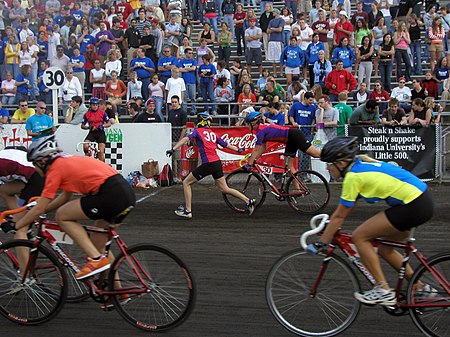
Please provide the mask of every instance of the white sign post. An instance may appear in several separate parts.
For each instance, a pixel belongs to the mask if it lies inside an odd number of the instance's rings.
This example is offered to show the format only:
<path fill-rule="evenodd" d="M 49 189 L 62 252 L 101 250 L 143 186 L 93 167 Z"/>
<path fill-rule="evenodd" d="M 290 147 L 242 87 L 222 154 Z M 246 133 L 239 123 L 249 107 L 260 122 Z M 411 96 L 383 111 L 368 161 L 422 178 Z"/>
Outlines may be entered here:
<path fill-rule="evenodd" d="M 64 83 L 65 77 L 63 70 L 57 67 L 50 67 L 44 71 L 43 78 L 43 82 L 46 87 L 52 90 L 53 117 L 54 125 L 58 125 L 58 90 L 62 85 Z"/>

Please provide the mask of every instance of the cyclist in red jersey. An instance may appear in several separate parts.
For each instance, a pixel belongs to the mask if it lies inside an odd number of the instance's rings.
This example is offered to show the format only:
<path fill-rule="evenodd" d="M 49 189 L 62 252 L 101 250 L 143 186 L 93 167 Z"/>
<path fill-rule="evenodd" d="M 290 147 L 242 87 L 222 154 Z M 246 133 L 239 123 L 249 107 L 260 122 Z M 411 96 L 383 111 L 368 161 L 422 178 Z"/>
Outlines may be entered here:
<path fill-rule="evenodd" d="M 207 112 L 202 112 L 197 115 L 197 129 L 194 129 L 191 133 L 184 137 L 170 150 L 166 151 L 167 156 L 172 156 L 175 150 L 191 140 L 195 140 L 199 150 L 202 161 L 202 165 L 193 170 L 183 181 L 183 185 L 185 200 L 185 207 L 182 206 L 174 212 L 179 216 L 187 218 L 192 218 L 192 192 L 191 185 L 195 183 L 208 175 L 212 175 L 215 180 L 216 184 L 222 193 L 229 194 L 241 200 L 246 203 L 250 216 L 253 212 L 255 207 L 255 201 L 247 197 L 243 194 L 236 190 L 228 187 L 223 173 L 221 160 L 217 154 L 217 144 L 225 148 L 231 149 L 240 153 L 244 150 L 229 144 L 219 137 L 211 130 L 209 129 L 212 118 Z"/>
<path fill-rule="evenodd" d="M 85 114 L 82 121 L 81 126 L 82 129 L 89 130 L 89 132 L 85 139 L 85 142 L 98 142 L 98 159 L 104 162 L 105 160 L 105 151 L 106 137 L 105 133 L 104 128 L 112 126 L 111 125 L 110 119 L 105 111 L 99 109 L 99 104 L 100 100 L 94 96 L 90 100 L 90 108 Z M 89 145 L 84 143 L 84 152 L 88 157 L 89 149 Z"/>
<path fill-rule="evenodd" d="M 319 158 L 321 151 L 310 143 L 299 129 L 285 127 L 272 124 L 266 125 L 261 124 L 262 118 L 262 113 L 254 111 L 250 113 L 245 117 L 245 121 L 252 133 L 256 132 L 256 145 L 252 152 L 252 153 L 248 160 L 248 165 L 244 166 L 244 169 L 248 169 L 266 150 L 266 142 L 276 142 L 286 144 L 285 150 L 285 154 L 288 155 L 288 166 L 291 172 L 295 174 L 294 161 L 296 152 L 300 150 L 315 158 Z"/>
<path fill-rule="evenodd" d="M 3 231 L 15 230 L 28 226 L 34 219 L 44 213 L 56 209 L 56 220 L 62 230 L 72 238 L 88 256 L 88 261 L 75 276 L 79 280 L 84 279 L 110 268 L 110 259 L 101 254 L 106 243 L 106 238 L 103 234 L 93 235 L 92 242 L 78 220 L 96 220 L 96 226 L 106 228 L 111 223 L 120 223 L 135 205 L 135 196 L 133 191 L 126 181 L 118 172 L 108 165 L 98 160 L 88 157 L 80 157 L 63 154 L 58 146 L 54 136 L 49 136 L 32 143 L 28 150 L 27 158 L 35 167 L 38 173 L 46 178 L 45 185 L 37 205 L 33 208 L 17 222 L 2 223 Z M 81 198 L 71 200 L 74 193 L 83 194 Z M 61 194 L 57 196 L 58 190 L 62 190 Z"/>

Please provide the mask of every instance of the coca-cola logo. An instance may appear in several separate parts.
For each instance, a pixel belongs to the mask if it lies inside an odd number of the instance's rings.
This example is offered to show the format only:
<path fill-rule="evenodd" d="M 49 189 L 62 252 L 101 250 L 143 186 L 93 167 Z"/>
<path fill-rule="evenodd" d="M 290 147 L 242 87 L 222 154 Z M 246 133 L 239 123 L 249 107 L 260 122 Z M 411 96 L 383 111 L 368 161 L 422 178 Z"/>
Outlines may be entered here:
<path fill-rule="evenodd" d="M 187 159 L 190 159 L 196 152 L 194 148 L 192 147 L 194 146 L 192 146 L 188 148 L 185 153 Z"/>
<path fill-rule="evenodd" d="M 246 133 L 248 134 L 246 134 L 242 136 L 233 137 L 228 134 L 224 134 L 220 137 L 229 144 L 233 145 L 239 148 L 248 149 L 252 149 L 255 147 L 256 143 L 256 136 L 253 134 Z"/>

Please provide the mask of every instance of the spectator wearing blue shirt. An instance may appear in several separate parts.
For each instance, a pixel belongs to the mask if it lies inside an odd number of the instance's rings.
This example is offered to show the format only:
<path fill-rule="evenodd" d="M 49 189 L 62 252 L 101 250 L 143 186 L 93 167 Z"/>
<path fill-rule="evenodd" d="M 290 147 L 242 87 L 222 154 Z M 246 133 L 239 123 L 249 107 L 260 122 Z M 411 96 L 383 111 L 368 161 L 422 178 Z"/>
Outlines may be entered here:
<path fill-rule="evenodd" d="M 319 34 L 315 32 L 312 36 L 312 42 L 307 46 L 306 53 L 306 58 L 308 66 L 309 77 L 309 83 L 315 83 L 314 80 L 314 66 L 315 62 L 319 60 L 319 53 L 321 50 L 325 51 L 325 46 L 323 42 L 319 41 Z"/>
<path fill-rule="evenodd" d="M 165 85 L 167 81 L 171 76 L 171 72 L 172 68 L 176 68 L 178 65 L 178 59 L 175 57 L 171 55 L 171 50 L 169 46 L 165 46 L 163 50 L 163 56 L 159 58 L 158 63 L 158 71 L 161 77 L 161 80 Z"/>
<path fill-rule="evenodd" d="M 3 105 L 1 101 L 0 102 L 0 124 L 7 124 L 9 121 L 10 115 L 7 109 L 3 107 Z"/>
<path fill-rule="evenodd" d="M 186 88 L 185 95 L 184 103 L 195 103 L 189 106 L 191 114 L 196 114 L 196 79 L 197 62 L 193 57 L 193 49 L 189 47 L 185 49 L 185 53 L 184 58 L 179 61 L 178 66 L 180 69 L 181 75 L 185 83 Z"/>
<path fill-rule="evenodd" d="M 45 86 L 44 82 L 43 81 L 43 75 L 45 70 L 50 67 L 50 62 L 47 60 L 44 60 L 40 61 L 40 69 L 41 69 L 38 75 L 38 80 L 39 100 L 43 101 L 47 104 L 52 104 L 52 99 L 51 90 Z"/>
<path fill-rule="evenodd" d="M 32 141 L 38 140 L 39 138 L 47 136 L 52 133 L 56 130 L 53 123 L 53 119 L 48 115 L 46 113 L 46 103 L 42 101 L 38 101 L 37 106 L 36 113 L 28 118 L 27 118 L 25 127 L 27 131 L 28 136 L 32 136 Z M 52 127 L 51 131 L 48 130 Z"/>
<path fill-rule="evenodd" d="M 352 66 L 356 59 L 355 53 L 353 49 L 349 46 L 349 42 L 348 38 L 344 36 L 340 40 L 339 45 L 334 49 L 333 53 L 332 62 L 334 63 L 338 60 L 342 60 L 343 64 L 343 67 L 348 71 L 352 73 Z"/>
<path fill-rule="evenodd" d="M 280 17 L 280 12 L 277 8 L 273 9 L 274 17 L 268 24 L 267 33 L 269 34 L 268 51 L 267 60 L 272 62 L 273 68 L 273 75 L 276 79 L 277 75 L 277 65 L 276 65 L 279 61 L 279 55 L 281 54 L 283 43 L 283 32 L 285 23 L 284 19 Z"/>
<path fill-rule="evenodd" d="M 282 126 L 286 125 L 285 124 L 285 115 L 279 111 L 280 107 L 280 106 L 279 102 L 270 102 L 268 106 L 269 110 L 264 115 L 265 119 L 266 117 L 266 122 L 270 123 L 271 124 L 276 124 Z"/>
<path fill-rule="evenodd" d="M 84 26 L 82 29 L 82 33 L 78 36 L 77 43 L 79 44 L 80 48 L 80 54 L 82 54 L 82 55 L 86 53 L 87 47 L 90 44 L 95 45 L 95 36 L 94 38 L 91 34 L 90 36 L 89 28 L 88 26 Z"/>
<path fill-rule="evenodd" d="M 80 3 L 76 2 L 74 4 L 74 9 L 71 14 L 74 18 L 75 19 L 75 23 L 78 24 L 83 16 L 85 15 L 83 11 L 82 12 Z"/>
<path fill-rule="evenodd" d="M 130 64 L 129 71 L 133 70 L 137 73 L 138 80 L 142 82 L 142 96 L 144 99 L 144 101 L 147 101 L 149 97 L 149 91 L 148 87 L 150 83 L 150 78 L 155 71 L 155 66 L 153 62 L 150 58 L 145 57 L 145 50 L 142 48 L 137 48 L 137 57 L 132 60 Z"/>
<path fill-rule="evenodd" d="M 24 64 L 20 69 L 21 72 L 19 74 L 16 78 L 15 81 L 15 85 L 17 86 L 17 90 L 16 101 L 18 101 L 21 99 L 28 101 L 30 97 L 29 97 L 31 93 L 31 88 L 32 88 L 30 75 L 31 71 L 31 66 L 27 64 Z"/>
<path fill-rule="evenodd" d="M 44 31 L 40 31 L 38 35 L 37 44 L 39 48 L 38 56 L 39 66 L 41 62 L 41 61 L 49 59 L 48 58 L 48 43 L 45 39 L 45 33 Z"/>
<path fill-rule="evenodd" d="M 86 62 L 86 60 L 84 56 L 80 54 L 80 49 L 79 47 L 75 45 L 72 49 L 73 53 L 74 54 L 70 57 L 69 66 L 71 66 L 73 71 L 73 75 L 79 79 L 81 87 L 83 92 L 83 97 L 84 95 L 84 88 L 86 77 L 85 72 L 85 68 L 84 66 Z"/>
<path fill-rule="evenodd" d="M 285 67 L 285 72 L 287 80 L 287 84 L 290 85 L 292 82 L 293 75 L 300 75 L 300 69 L 305 63 L 305 54 L 303 50 L 297 45 L 297 40 L 295 36 L 292 36 L 289 41 L 289 45 L 285 47 L 281 53 L 280 58 L 280 64 Z"/>
<path fill-rule="evenodd" d="M 54 16 L 53 20 L 53 24 L 58 24 L 59 27 L 61 27 L 65 24 L 66 20 L 66 17 L 72 16 L 70 14 L 70 8 L 67 6 L 61 6 L 60 11 L 60 13 Z M 75 22 L 75 19 L 74 20 Z"/>
<path fill-rule="evenodd" d="M 302 102 L 295 102 L 292 106 L 288 113 L 290 122 L 294 127 L 300 127 L 308 141 L 312 141 L 312 127 L 315 123 L 315 113 L 317 108 L 314 104 L 314 94 L 308 91 L 304 95 Z M 300 151 L 299 158 L 299 169 L 309 169 L 309 157 Z"/>
<path fill-rule="evenodd" d="M 211 104 L 212 114 L 215 115 L 217 114 L 217 106 L 215 103 L 214 90 L 213 81 L 214 83 L 214 78 L 217 72 L 215 66 L 209 62 L 211 58 L 209 54 L 202 55 L 203 64 L 198 68 L 198 74 L 200 78 L 200 88 L 205 110 L 208 110 L 209 106 L 207 103 L 208 99 Z"/>
<path fill-rule="evenodd" d="M 92 25 L 94 21 L 94 18 L 95 14 L 101 12 L 102 9 L 99 6 L 98 0 L 93 0 L 92 2 L 92 6 L 89 10 L 89 14 L 90 24 Z"/>
<path fill-rule="evenodd" d="M 325 85 L 325 80 L 328 75 L 332 70 L 332 65 L 330 61 L 325 58 L 325 51 L 320 50 L 318 54 L 318 59 L 314 64 L 313 69 L 314 81 L 309 83 L 314 83 L 323 86 Z"/>

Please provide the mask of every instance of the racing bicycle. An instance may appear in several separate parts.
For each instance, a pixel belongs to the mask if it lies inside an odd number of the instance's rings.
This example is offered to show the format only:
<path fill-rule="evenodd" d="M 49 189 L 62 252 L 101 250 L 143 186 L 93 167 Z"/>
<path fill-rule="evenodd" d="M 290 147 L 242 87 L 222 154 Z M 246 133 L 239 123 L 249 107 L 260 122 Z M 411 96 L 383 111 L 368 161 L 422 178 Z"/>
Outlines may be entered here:
<path fill-rule="evenodd" d="M 311 229 L 303 234 L 300 241 L 302 247 L 288 252 L 278 259 L 271 269 L 266 281 L 266 297 L 268 305 L 273 315 L 284 328 L 299 336 L 333 336 L 343 332 L 355 321 L 362 303 L 355 299 L 354 293 L 362 291 L 359 280 L 354 270 L 355 267 L 373 286 L 376 282 L 374 278 L 361 262 L 352 242 L 352 233 L 339 230 L 335 235 L 325 254 L 313 255 L 306 253 L 306 241 L 309 236 L 322 232 L 327 223 L 328 215 L 322 214 L 311 218 Z M 397 301 L 396 305 L 383 307 L 387 313 L 397 316 L 409 313 L 415 325 L 427 336 L 450 337 L 450 252 L 445 252 L 426 258 L 414 245 L 414 228 L 405 243 L 378 239 L 373 240 L 373 246 L 386 245 L 403 250 L 404 254 L 402 266 L 398 273 L 398 279 L 395 289 Z M 419 264 L 410 280 L 405 282 L 405 270 L 412 254 L 417 258 Z M 337 248 L 342 251 L 347 259 L 337 255 Z"/>
<path fill-rule="evenodd" d="M 98 153 L 99 151 L 97 142 L 83 141 L 85 142 L 78 142 L 76 148 L 77 152 L 83 152 L 89 157 L 98 158 Z M 84 147 L 87 146 L 87 151 L 84 150 Z"/>
<path fill-rule="evenodd" d="M 129 247 L 120 237 L 115 228 L 120 225 L 110 225 L 108 229 L 89 226 L 83 226 L 88 233 L 101 233 L 108 236 L 105 255 L 109 254 L 112 243 L 114 240 L 120 252 L 113 261 L 109 270 L 82 281 L 87 288 L 92 299 L 105 307 L 113 306 L 126 321 L 137 328 L 147 331 L 163 331 L 175 327 L 185 321 L 193 310 L 195 300 L 196 290 L 192 274 L 183 261 L 168 249 L 151 244 L 137 244 Z M 44 217 L 40 217 L 31 225 L 37 228 L 37 235 L 31 240 L 12 240 L 0 245 L 0 314 L 11 321 L 25 325 L 37 325 L 48 321 L 55 317 L 65 304 L 69 285 L 67 270 L 63 267 L 63 263 L 75 273 L 79 270 L 78 264 L 62 246 L 57 245 L 53 233 L 46 229 L 51 225 L 53 231 L 59 231 L 61 235 L 65 235 L 55 222 L 50 222 Z M 0 213 L 0 223 L 9 216 L 29 209 L 35 205 L 35 201 L 20 208 Z M 26 251 L 30 256 L 21 269 L 17 257 L 17 250 Z M 50 248 L 45 247 L 44 242 L 49 242 Z"/>
<path fill-rule="evenodd" d="M 302 170 L 292 173 L 287 165 L 287 154 L 279 154 L 285 158 L 284 166 L 257 161 L 252 166 L 250 172 L 240 169 L 234 171 L 226 177 L 226 181 L 229 187 L 237 190 L 241 192 L 251 199 L 254 199 L 256 208 L 260 207 L 264 203 L 267 193 L 272 193 L 278 201 L 287 201 L 290 207 L 297 212 L 303 214 L 314 214 L 319 212 L 325 208 L 329 201 L 330 196 L 329 185 L 326 179 L 318 172 L 311 170 Z M 243 213 L 247 211 L 247 207 L 242 201 L 227 194 L 222 194 L 227 205 L 236 212 Z M 275 169 L 282 170 L 279 186 L 278 188 L 269 178 Z M 241 162 L 242 165 L 247 158 L 244 158 Z"/>

